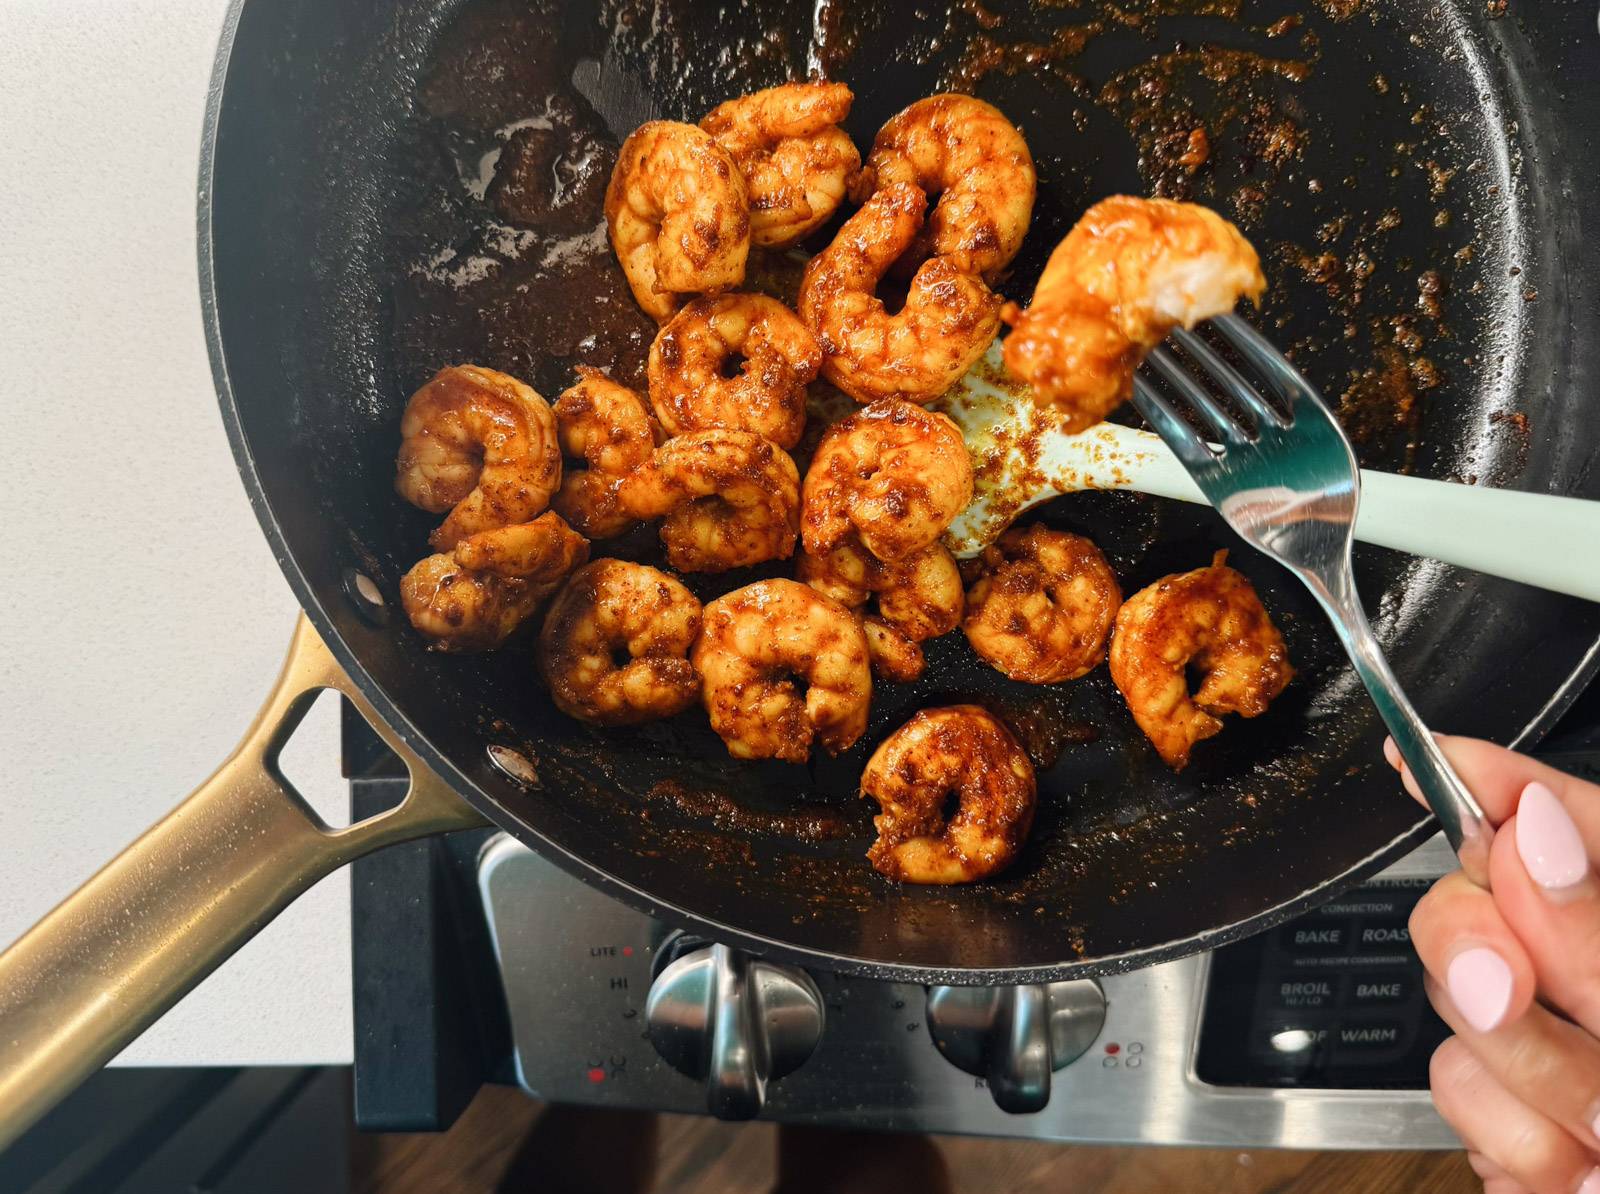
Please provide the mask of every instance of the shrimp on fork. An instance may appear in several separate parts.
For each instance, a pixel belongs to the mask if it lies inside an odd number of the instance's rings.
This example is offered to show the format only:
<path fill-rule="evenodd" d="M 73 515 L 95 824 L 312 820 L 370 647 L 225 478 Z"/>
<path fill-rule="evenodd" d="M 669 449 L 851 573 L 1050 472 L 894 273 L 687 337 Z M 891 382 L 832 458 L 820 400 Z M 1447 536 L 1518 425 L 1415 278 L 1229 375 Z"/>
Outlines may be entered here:
<path fill-rule="evenodd" d="M 1202 320 L 1231 311 L 1240 297 L 1258 298 L 1265 284 L 1256 252 L 1235 226 L 1204 207 L 1168 200 L 1113 195 L 1090 208 L 1051 254 L 1026 311 L 1009 303 L 1001 314 L 1014 329 L 1002 344 L 1007 370 L 1030 385 L 1036 400 L 1056 405 L 1070 416 L 1064 432 L 1080 431 L 1100 421 L 1131 394 L 1134 371 L 1146 353 L 1178 326 L 1190 328 Z"/>

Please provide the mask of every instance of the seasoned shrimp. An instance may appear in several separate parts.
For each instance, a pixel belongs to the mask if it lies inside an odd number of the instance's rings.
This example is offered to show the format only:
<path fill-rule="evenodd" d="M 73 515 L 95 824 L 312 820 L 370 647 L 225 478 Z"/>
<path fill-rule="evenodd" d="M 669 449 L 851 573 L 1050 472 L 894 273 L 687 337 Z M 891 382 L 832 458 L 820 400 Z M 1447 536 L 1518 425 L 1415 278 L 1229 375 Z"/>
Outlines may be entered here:
<path fill-rule="evenodd" d="M 579 366 L 580 381 L 564 392 L 553 406 L 561 449 L 569 456 L 582 459 L 588 468 L 567 470 L 560 488 L 552 500 L 552 508 L 583 534 L 591 539 L 616 537 L 631 528 L 636 520 L 617 511 L 616 488 L 623 475 L 646 464 L 664 435 L 639 395 L 595 369 Z"/>
<path fill-rule="evenodd" d="M 450 513 L 428 540 L 437 550 L 448 551 L 469 534 L 529 521 L 544 510 L 561 481 L 561 463 L 554 414 L 539 393 L 511 376 L 475 365 L 444 368 L 411 396 L 401 421 L 402 444 L 396 460 L 396 491 L 424 511 Z"/>
<path fill-rule="evenodd" d="M 1258 298 L 1265 285 L 1256 252 L 1234 225 L 1203 206 L 1169 200 L 1114 196 L 1091 207 L 1053 252 L 1037 284 L 1031 306 L 1021 312 L 1011 303 L 1002 314 L 1015 329 L 1003 343 L 1005 364 L 1012 374 L 1030 384 L 1037 399 L 1058 405 L 1072 416 L 1066 431 L 1082 430 L 1103 418 L 1130 395 L 1134 370 L 1147 352 L 1179 325 L 1186 327 L 1231 310 L 1240 297 Z"/>
<path fill-rule="evenodd" d="M 786 559 L 792 554 L 799 520 L 799 477 L 792 459 L 771 442 L 749 431 L 709 430 L 674 437 L 657 449 L 648 463 L 626 476 L 617 487 L 618 510 L 634 518 L 664 517 L 660 534 L 672 566 L 684 572 L 717 572 L 774 559 Z"/>
<path fill-rule="evenodd" d="M 865 730 L 872 690 L 867 646 L 859 620 L 849 610 L 801 583 L 773 578 L 735 590 L 705 606 L 702 631 L 689 656 L 702 679 L 702 697 L 712 725 L 734 757 L 805 761 L 814 737 L 834 755 L 850 747 Z M 803 697 L 791 678 L 797 678 L 805 684 Z"/>
<path fill-rule="evenodd" d="M 972 96 L 945 93 L 916 101 L 880 129 L 864 168 L 852 183 L 852 197 L 859 203 L 881 188 L 909 182 L 939 200 L 905 257 L 912 266 L 931 256 L 946 256 L 963 272 L 979 274 L 991 283 L 1018 252 L 1029 225 L 1037 191 L 1037 177 L 1031 154 L 1020 132 L 997 108 Z"/>
<path fill-rule="evenodd" d="M 885 678 L 903 681 L 919 677 L 925 665 L 919 643 L 955 630 L 961 619 L 964 603 L 961 575 L 953 558 L 944 546 L 935 542 L 891 564 L 879 560 L 850 538 L 820 558 L 803 552 L 797 563 L 797 578 L 849 608 L 864 607 L 875 595 L 877 609 L 862 618 L 874 667 Z"/>
<path fill-rule="evenodd" d="M 668 435 L 717 428 L 756 432 L 787 451 L 799 442 L 806 422 L 806 386 L 815 379 L 821 364 L 821 348 L 807 327 L 783 304 L 762 294 L 735 294 L 695 300 L 679 311 L 660 331 L 650 349 L 648 364 L 649 399 Z M 729 377 L 727 366 L 738 366 Z"/>
<path fill-rule="evenodd" d="M 853 533 L 875 557 L 893 562 L 935 542 L 954 518 L 973 498 L 973 469 L 959 427 L 946 416 L 896 399 L 878 401 L 833 424 L 821 437 L 804 481 L 802 530 L 806 551 L 823 556 Z"/>
<path fill-rule="evenodd" d="M 693 125 L 653 120 L 634 131 L 622 145 L 606 192 L 605 209 L 611 243 L 640 307 L 659 322 L 665 322 L 681 302 L 681 295 L 732 289 L 743 281 L 750 241 L 750 213 L 746 184 L 735 161 L 710 135 Z"/>
<path fill-rule="evenodd" d="M 985 351 L 999 327 L 999 300 L 977 275 L 965 271 L 954 257 L 934 257 L 921 264 L 911 281 L 903 308 L 891 316 L 874 290 L 889 267 L 911 246 L 922 226 L 928 199 L 915 184 L 901 182 L 878 191 L 844 223 L 834 241 L 807 264 L 798 295 L 798 314 L 816 335 L 824 351 L 822 376 L 858 401 L 869 402 L 886 396 L 927 403 L 945 392 Z"/>
<path fill-rule="evenodd" d="M 701 603 L 680 581 L 650 566 L 602 558 L 573 573 L 553 601 L 539 636 L 539 664 L 556 706 L 575 718 L 603 725 L 624 725 L 677 714 L 695 703 L 700 693 L 700 678 L 687 657 L 701 627 Z M 617 657 L 625 652 L 628 660 L 619 664 Z"/>
<path fill-rule="evenodd" d="M 980 706 L 959 705 L 920 711 L 882 743 L 868 761 L 861 780 L 861 793 L 876 800 L 881 810 L 874 820 L 879 835 L 867 853 L 873 867 L 893 879 L 920 884 L 955 884 L 984 879 L 1009 865 L 1021 848 L 1033 821 L 1037 792 L 1034 770 L 1018 741 L 1000 721 Z M 958 802 L 955 815 L 945 818 L 946 800 L 954 794 Z"/>
<path fill-rule="evenodd" d="M 926 659 L 920 644 L 875 615 L 867 615 L 862 618 L 862 627 L 866 640 L 874 676 L 889 681 L 908 683 L 921 677 L 926 667 Z"/>
<path fill-rule="evenodd" d="M 756 246 L 772 248 L 793 245 L 825 223 L 844 199 L 848 181 L 860 167 L 860 153 L 839 125 L 848 115 L 854 95 L 844 83 L 804 82 L 781 85 L 721 103 L 700 124 L 733 158 L 745 178 L 749 192 L 751 241 Z"/>
<path fill-rule="evenodd" d="M 557 515 L 548 512 L 529 523 L 483 531 L 459 541 L 451 551 L 427 557 L 410 569 L 400 581 L 401 602 L 415 629 L 433 640 L 434 649 L 460 652 L 490 650 L 500 646 L 572 570 L 588 560 L 588 543 Z"/>
<path fill-rule="evenodd" d="M 1283 640 L 1246 576 L 1225 565 L 1227 551 L 1218 551 L 1211 566 L 1165 577 L 1130 597 L 1117 615 L 1109 659 L 1111 675 L 1139 726 L 1168 765 L 1177 771 L 1187 764 L 1194 744 L 1221 731 L 1221 716 L 1232 712 L 1248 718 L 1262 714 L 1294 675 Z M 1204 679 L 1191 697 L 1186 670 L 1196 670 Z"/>
<path fill-rule="evenodd" d="M 989 664 L 1012 679 L 1035 684 L 1055 683 L 1083 676 L 1105 658 L 1108 639 L 1122 596 L 1112 569 L 1094 543 L 1080 536 L 1035 525 L 1008 531 L 981 556 L 982 573 L 967 593 L 967 611 L 962 628 L 975 651 Z"/>

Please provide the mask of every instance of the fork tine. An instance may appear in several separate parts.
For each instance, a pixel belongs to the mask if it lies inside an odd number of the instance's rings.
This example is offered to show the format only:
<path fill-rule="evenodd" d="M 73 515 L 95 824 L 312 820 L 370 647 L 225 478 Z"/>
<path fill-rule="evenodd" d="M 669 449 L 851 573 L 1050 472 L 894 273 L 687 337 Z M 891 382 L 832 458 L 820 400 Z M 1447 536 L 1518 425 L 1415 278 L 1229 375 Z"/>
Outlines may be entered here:
<path fill-rule="evenodd" d="M 1172 338 L 1200 367 L 1208 372 L 1228 393 L 1232 398 L 1262 422 L 1281 428 L 1287 427 L 1290 423 L 1271 403 L 1267 402 L 1250 382 L 1212 349 L 1201 337 L 1180 327 L 1171 332 Z"/>
<path fill-rule="evenodd" d="M 1146 362 L 1176 389 L 1199 413 L 1213 435 L 1227 445 L 1238 446 L 1249 442 L 1248 429 L 1242 427 L 1234 416 L 1219 404 L 1213 396 L 1201 385 L 1166 348 L 1158 346 L 1147 355 Z"/>
<path fill-rule="evenodd" d="M 1302 401 L 1313 402 L 1327 412 L 1327 407 L 1316 389 L 1282 354 L 1274 345 L 1244 320 L 1235 315 L 1224 314 L 1209 321 L 1226 342 L 1265 379 L 1288 406 L 1292 416 L 1296 404 Z"/>
<path fill-rule="evenodd" d="M 1159 392 L 1144 377 L 1135 374 L 1133 402 L 1142 415 L 1183 464 L 1191 469 L 1216 464 L 1217 457 L 1211 447 Z"/>

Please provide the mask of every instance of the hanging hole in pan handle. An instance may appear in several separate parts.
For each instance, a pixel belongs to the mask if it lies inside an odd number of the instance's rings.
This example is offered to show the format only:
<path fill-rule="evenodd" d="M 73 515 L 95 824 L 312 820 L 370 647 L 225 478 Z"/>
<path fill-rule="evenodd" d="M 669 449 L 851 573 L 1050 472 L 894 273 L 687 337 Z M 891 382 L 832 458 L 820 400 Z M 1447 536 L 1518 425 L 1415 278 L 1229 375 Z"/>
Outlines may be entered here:
<path fill-rule="evenodd" d="M 250 729 L 230 757 L 185 800 L 0 955 L 0 1150 L 122 1049 L 317 880 L 364 853 L 398 842 L 486 823 L 383 723 L 306 618 L 300 617 L 283 670 Z M 278 769 L 278 753 L 319 693 L 330 688 L 344 694 L 409 768 L 412 785 L 395 807 L 345 827 L 329 827 L 297 794 Z"/>

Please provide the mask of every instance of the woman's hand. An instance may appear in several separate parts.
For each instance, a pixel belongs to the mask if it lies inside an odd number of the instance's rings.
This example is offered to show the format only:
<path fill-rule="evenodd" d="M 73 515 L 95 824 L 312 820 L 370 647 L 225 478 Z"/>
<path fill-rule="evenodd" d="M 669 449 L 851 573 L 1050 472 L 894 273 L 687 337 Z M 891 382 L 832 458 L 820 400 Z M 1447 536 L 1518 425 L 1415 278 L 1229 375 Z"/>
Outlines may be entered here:
<path fill-rule="evenodd" d="M 1490 891 L 1478 888 L 1459 872 L 1442 877 L 1418 904 L 1411 918 L 1411 936 L 1427 971 L 1426 987 L 1433 1006 L 1455 1033 L 1433 1055 L 1430 1076 L 1435 1105 L 1464 1141 L 1487 1194 L 1600 1194 L 1600 879 L 1600 788 L 1497 746 L 1473 739 L 1439 736 L 1441 748 L 1498 829 L 1490 854 Z M 1413 797 L 1422 800 L 1414 779 L 1389 741 L 1384 753 Z"/>

